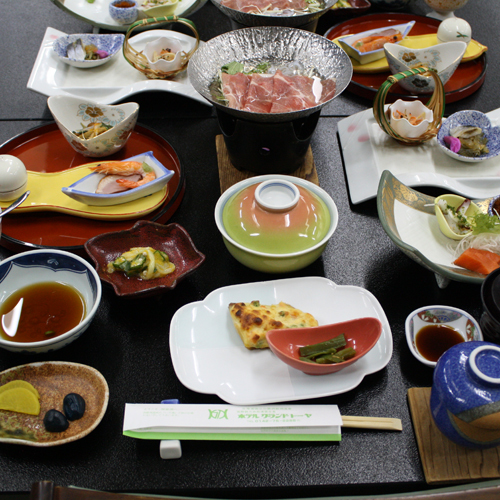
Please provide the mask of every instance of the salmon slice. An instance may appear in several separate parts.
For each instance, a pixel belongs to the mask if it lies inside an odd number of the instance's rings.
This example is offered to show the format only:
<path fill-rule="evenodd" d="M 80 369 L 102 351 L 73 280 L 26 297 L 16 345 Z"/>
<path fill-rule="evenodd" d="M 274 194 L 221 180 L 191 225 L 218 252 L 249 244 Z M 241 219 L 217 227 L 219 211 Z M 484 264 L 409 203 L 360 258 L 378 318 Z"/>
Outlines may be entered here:
<path fill-rule="evenodd" d="M 500 255 L 486 250 L 471 248 L 467 248 L 454 262 L 454 264 L 463 268 L 486 275 L 490 273 L 494 270 L 500 267 Z"/>

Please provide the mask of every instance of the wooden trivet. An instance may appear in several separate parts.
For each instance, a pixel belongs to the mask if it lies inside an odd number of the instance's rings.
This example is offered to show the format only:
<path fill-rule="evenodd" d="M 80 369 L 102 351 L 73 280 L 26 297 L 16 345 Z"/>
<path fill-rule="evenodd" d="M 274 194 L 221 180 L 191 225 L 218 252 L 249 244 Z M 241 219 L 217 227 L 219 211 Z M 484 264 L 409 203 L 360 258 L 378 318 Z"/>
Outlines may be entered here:
<path fill-rule="evenodd" d="M 224 139 L 222 135 L 216 135 L 216 143 L 221 193 L 222 193 L 237 182 L 260 174 L 247 171 L 241 171 L 235 168 L 230 161 L 228 152 L 225 145 Z M 289 175 L 305 179 L 319 186 L 319 181 L 312 153 L 311 146 L 309 146 L 303 166 L 290 174 Z"/>
<path fill-rule="evenodd" d="M 427 484 L 442 484 L 463 483 L 498 478 L 500 477 L 500 446 L 484 450 L 474 450 L 457 445 L 441 433 L 435 424 L 431 414 L 430 405 L 431 388 L 409 388 L 408 393 L 408 399 L 419 451 Z"/>

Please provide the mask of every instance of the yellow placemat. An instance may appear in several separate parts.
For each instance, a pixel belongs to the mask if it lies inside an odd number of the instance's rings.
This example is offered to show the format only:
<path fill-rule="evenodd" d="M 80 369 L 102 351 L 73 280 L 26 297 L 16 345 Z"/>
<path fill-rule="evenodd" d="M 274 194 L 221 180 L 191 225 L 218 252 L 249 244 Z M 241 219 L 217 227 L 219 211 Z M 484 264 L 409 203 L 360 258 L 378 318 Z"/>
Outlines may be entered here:
<path fill-rule="evenodd" d="M 429 34 L 405 37 L 400 43 L 401 46 L 416 49 L 426 48 L 438 44 L 437 33 Z M 362 64 L 352 58 L 350 58 L 353 65 L 353 71 L 359 73 L 377 73 L 389 71 L 389 66 L 385 55 L 382 59 L 365 64 Z M 475 40 L 471 40 L 462 59 L 462 63 L 476 59 L 485 52 L 488 48 Z M 339 39 L 349 35 L 343 35 L 334 39 L 333 42 L 340 46 Z"/>

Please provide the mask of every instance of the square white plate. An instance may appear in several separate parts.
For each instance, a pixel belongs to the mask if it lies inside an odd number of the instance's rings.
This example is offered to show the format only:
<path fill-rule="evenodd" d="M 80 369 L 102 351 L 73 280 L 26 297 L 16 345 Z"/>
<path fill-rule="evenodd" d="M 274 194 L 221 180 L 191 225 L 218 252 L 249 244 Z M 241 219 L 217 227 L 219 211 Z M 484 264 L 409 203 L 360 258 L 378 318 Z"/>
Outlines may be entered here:
<path fill-rule="evenodd" d="M 165 91 L 185 96 L 206 105 L 211 106 L 209 102 L 198 93 L 191 84 L 186 71 L 180 73 L 171 79 L 166 80 L 156 79 L 151 80 L 128 63 L 121 52 L 110 61 L 101 66 L 87 69 L 82 69 L 69 66 L 60 60 L 52 48 L 54 40 L 67 34 L 52 28 L 48 27 L 46 31 L 29 79 L 27 87 L 46 96 L 61 95 L 68 95 L 84 98 L 102 104 L 112 104 L 138 93 L 149 91 Z M 132 37 L 129 42 L 138 51 L 143 50 L 147 43 L 155 40 L 163 36 L 174 38 L 194 44 L 196 39 L 184 34 L 169 30 L 149 30 Z"/>
<path fill-rule="evenodd" d="M 240 405 L 265 404 L 301 400 L 344 393 L 358 386 L 365 376 L 383 369 L 391 359 L 393 348 L 392 333 L 384 311 L 375 297 L 368 290 L 353 286 L 340 286 L 323 277 L 306 277 L 237 285 L 221 288 L 212 292 L 202 301 L 187 304 L 178 310 L 172 319 L 170 329 L 170 351 L 175 372 L 181 382 L 191 390 L 202 393 L 215 394 L 228 403 Z M 249 302 L 257 299 L 263 304 L 274 304 L 283 301 L 315 316 L 320 325 L 339 322 L 362 317 L 376 317 L 382 322 L 383 330 L 380 339 L 372 350 L 356 363 L 339 372 L 321 376 L 311 376 L 290 367 L 278 359 L 269 349 L 249 350 L 245 348 L 230 318 L 228 306 L 231 302 Z"/>

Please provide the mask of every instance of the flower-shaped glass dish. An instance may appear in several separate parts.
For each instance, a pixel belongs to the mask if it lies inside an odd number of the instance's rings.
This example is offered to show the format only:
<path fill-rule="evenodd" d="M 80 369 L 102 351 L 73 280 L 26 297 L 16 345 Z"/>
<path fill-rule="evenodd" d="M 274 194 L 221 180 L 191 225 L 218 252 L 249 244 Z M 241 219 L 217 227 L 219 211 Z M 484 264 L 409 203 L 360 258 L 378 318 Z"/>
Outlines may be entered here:
<path fill-rule="evenodd" d="M 488 117 L 484 114 L 478 111 L 472 110 L 463 110 L 453 114 L 443 122 L 437 136 L 438 143 L 442 151 L 451 157 L 464 162 L 477 163 L 497 156 L 500 152 L 500 127 L 492 125 Z M 489 152 L 480 156 L 474 157 L 464 156 L 454 152 L 445 144 L 444 137 L 449 136 L 454 129 L 460 126 L 480 127 L 487 139 L 487 147 Z"/>
<path fill-rule="evenodd" d="M 84 156 L 98 158 L 108 156 L 117 152 L 125 146 L 137 122 L 139 107 L 138 103 L 125 103 L 117 105 L 106 105 L 93 102 L 78 97 L 59 95 L 49 97 L 47 103 L 50 111 L 57 125 L 67 141 L 74 150 Z M 109 129 L 97 135 L 91 129 L 95 126 Z M 91 134 L 84 134 L 84 128 Z"/>
<path fill-rule="evenodd" d="M 125 38 L 124 34 L 71 34 L 57 38 L 53 44 L 53 49 L 62 62 L 78 68 L 93 68 L 109 62 L 121 49 Z M 92 46 L 96 47 L 100 54 L 105 57 L 94 59 L 85 59 L 85 46 Z M 82 43 L 82 48 L 68 54 L 68 47 L 78 42 L 79 39 Z"/>
<path fill-rule="evenodd" d="M 386 35 L 375 45 L 373 50 L 369 50 L 365 47 L 363 51 L 359 50 L 357 47 L 363 40 L 385 32 L 399 32 L 401 35 L 401 39 L 398 43 L 407 36 L 414 25 L 416 21 L 410 21 L 408 23 L 374 29 L 351 35 L 347 35 L 344 37 L 338 39 L 340 44 L 347 54 L 362 64 L 366 64 L 375 61 L 384 57 L 384 45 L 378 46 L 383 42 L 388 43 L 393 39 L 393 35 Z"/>
<path fill-rule="evenodd" d="M 467 199 L 459 195 L 449 194 L 439 196 L 435 200 L 435 211 L 439 226 L 444 235 L 454 240 L 460 240 L 472 232 L 472 229 L 466 232 L 459 232 L 459 229 L 454 225 L 453 220 L 446 216 L 445 215 L 440 204 L 446 203 L 446 207 L 453 207 L 456 211 Z M 483 212 L 475 203 L 471 202 L 464 214 L 467 217 L 472 217 Z"/>
<path fill-rule="evenodd" d="M 129 202 L 152 194 L 160 190 L 165 188 L 168 182 L 175 172 L 169 170 L 160 163 L 154 156 L 152 152 L 147 152 L 124 160 L 123 163 L 128 162 L 141 162 L 145 163 L 155 172 L 156 178 L 138 187 L 117 193 L 109 194 L 96 193 L 97 186 L 105 174 L 94 172 L 67 187 L 62 187 L 62 192 L 68 196 L 78 201 L 87 205 L 106 206 L 116 205 Z"/>
<path fill-rule="evenodd" d="M 428 129 L 433 120 L 433 111 L 427 107 L 419 100 L 411 101 L 405 101 L 398 99 L 395 103 L 391 105 L 389 109 L 390 115 L 390 124 L 395 132 L 403 137 L 410 138 L 417 138 L 423 135 Z M 421 121 L 415 122 L 411 120 L 419 119 L 422 117 Z"/>
<path fill-rule="evenodd" d="M 337 372 L 355 363 L 370 351 L 377 344 L 382 332 L 382 324 L 379 319 L 371 317 L 363 317 L 339 323 L 307 328 L 292 328 L 267 331 L 266 338 L 270 348 L 279 359 L 290 366 L 307 374 L 314 375 L 324 375 Z M 344 333 L 347 347 L 352 347 L 357 352 L 354 357 L 344 362 L 327 364 L 322 364 L 300 360 L 299 348 L 306 346 L 321 343 L 332 339 Z"/>
<path fill-rule="evenodd" d="M 151 69 L 166 72 L 175 71 L 182 67 L 186 55 L 192 48 L 190 44 L 185 40 L 163 36 L 155 40 L 146 44 L 143 53 L 147 58 Z"/>
<path fill-rule="evenodd" d="M 430 361 L 424 354 L 420 352 L 417 346 L 416 337 L 422 329 L 431 325 L 438 325 L 442 333 L 433 331 L 432 335 L 435 340 L 433 350 L 446 345 L 446 340 L 444 337 L 449 329 L 452 329 L 459 334 L 463 342 L 478 341 L 483 341 L 483 336 L 479 324 L 470 314 L 460 309 L 448 306 L 438 305 L 420 307 L 408 315 L 405 324 L 406 339 L 410 350 L 416 359 L 428 366 L 434 367 L 438 361 Z M 440 335 L 444 336 L 440 339 Z"/>
<path fill-rule="evenodd" d="M 138 5 L 138 19 L 156 18 L 161 17 L 166 17 L 172 15 L 176 9 L 178 4 L 178 0 L 139 0 Z"/>
<path fill-rule="evenodd" d="M 422 66 L 436 70 L 444 86 L 448 82 L 460 63 L 467 47 L 466 42 L 456 41 L 439 44 L 426 48 L 416 49 L 414 48 L 410 49 L 397 44 L 389 43 L 385 44 L 383 49 L 388 62 L 391 73 L 394 74 L 409 70 L 416 67 Z M 435 86 L 434 80 L 431 76 L 414 75 L 413 77 L 404 79 L 399 82 L 404 89 L 413 94 L 422 94 L 433 93 Z"/>
<path fill-rule="evenodd" d="M 175 288 L 178 282 L 196 270 L 205 260 L 205 255 L 198 251 L 186 230 L 180 225 L 173 223 L 165 225 L 147 221 L 139 221 L 131 229 L 103 234 L 90 239 L 85 244 L 85 249 L 95 264 L 96 270 L 101 280 L 111 285 L 118 296 L 130 298 L 143 297 L 160 294 Z M 144 280 L 136 277 L 127 277 L 124 273 L 116 271 L 111 274 L 107 272 L 107 265 L 132 247 L 150 247 L 165 252 L 175 267 L 174 272 L 163 277 L 148 280 Z"/>

